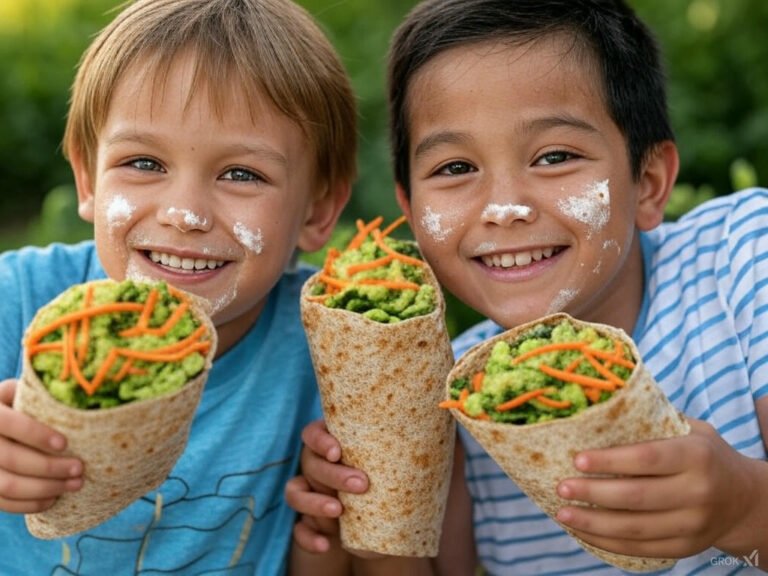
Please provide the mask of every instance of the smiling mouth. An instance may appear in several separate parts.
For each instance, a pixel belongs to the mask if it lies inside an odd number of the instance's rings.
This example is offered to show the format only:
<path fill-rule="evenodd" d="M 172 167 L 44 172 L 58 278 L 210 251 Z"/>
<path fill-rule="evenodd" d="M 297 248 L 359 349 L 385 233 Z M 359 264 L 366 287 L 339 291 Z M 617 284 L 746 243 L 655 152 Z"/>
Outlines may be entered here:
<path fill-rule="evenodd" d="M 526 251 L 512 252 L 482 256 L 479 258 L 484 265 L 490 268 L 501 268 L 506 269 L 518 267 L 524 267 L 536 262 L 548 259 L 565 249 L 561 247 L 549 248 L 535 249 Z"/>
<path fill-rule="evenodd" d="M 178 255 L 155 251 L 145 251 L 145 255 L 153 262 L 171 270 L 178 272 L 185 272 L 190 273 L 214 270 L 218 269 L 227 264 L 227 261 L 210 259 L 194 258 L 183 258 Z"/>

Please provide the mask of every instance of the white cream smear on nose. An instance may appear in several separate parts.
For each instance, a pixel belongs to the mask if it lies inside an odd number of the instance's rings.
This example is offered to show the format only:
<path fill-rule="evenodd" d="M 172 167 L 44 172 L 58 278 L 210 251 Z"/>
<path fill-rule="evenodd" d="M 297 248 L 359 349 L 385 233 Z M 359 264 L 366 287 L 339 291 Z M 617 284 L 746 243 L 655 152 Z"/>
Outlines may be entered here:
<path fill-rule="evenodd" d="M 530 207 L 522 205 L 506 204 L 502 205 L 493 203 L 487 205 L 480 218 L 487 219 L 494 219 L 505 220 L 511 217 L 517 219 L 521 219 L 529 217 L 532 211 Z"/>
<path fill-rule="evenodd" d="M 135 207 L 124 197 L 120 195 L 116 195 L 108 204 L 106 212 L 108 227 L 111 228 L 122 225 L 128 222 L 135 211 Z"/>
<path fill-rule="evenodd" d="M 240 222 L 236 222 L 233 228 L 233 232 L 241 244 L 250 251 L 256 254 L 260 254 L 263 250 L 263 236 L 261 230 L 252 231 L 247 226 Z"/>
<path fill-rule="evenodd" d="M 442 222 L 443 215 L 435 212 L 428 206 L 427 206 L 421 220 L 421 225 L 425 230 L 435 241 L 440 242 L 444 241 L 453 230 L 453 228 L 444 228 Z"/>
<path fill-rule="evenodd" d="M 608 222 L 610 218 L 610 204 L 609 179 L 596 181 L 586 186 L 581 196 L 573 196 L 558 202 L 558 206 L 563 214 L 587 225 L 589 229 L 588 238 L 593 234 L 600 231 Z"/>
<path fill-rule="evenodd" d="M 562 289 L 551 303 L 547 313 L 550 314 L 562 311 L 578 294 L 580 290 L 574 289 Z"/>
<path fill-rule="evenodd" d="M 194 227 L 203 227 L 207 225 L 207 219 L 196 214 L 192 211 L 187 209 L 179 209 L 171 206 L 167 211 L 167 216 L 172 216 L 176 214 L 182 214 L 186 225 Z"/>

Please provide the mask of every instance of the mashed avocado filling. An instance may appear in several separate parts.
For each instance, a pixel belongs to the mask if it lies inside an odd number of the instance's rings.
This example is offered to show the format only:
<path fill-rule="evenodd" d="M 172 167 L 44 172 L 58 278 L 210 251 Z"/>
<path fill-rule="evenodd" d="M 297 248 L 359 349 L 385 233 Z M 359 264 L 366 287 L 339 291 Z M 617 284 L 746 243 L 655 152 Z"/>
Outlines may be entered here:
<path fill-rule="evenodd" d="M 69 406 L 85 409 L 109 408 L 133 401 L 154 398 L 177 390 L 204 370 L 206 354 L 210 346 L 210 335 L 188 309 L 189 304 L 184 295 L 163 283 L 151 284 L 124 281 L 86 284 L 73 287 L 38 314 L 25 344 L 33 368 L 53 397 Z M 75 317 L 88 309 L 105 311 L 67 322 L 51 330 L 69 315 Z"/>
<path fill-rule="evenodd" d="M 616 390 L 620 389 L 631 375 L 634 365 L 630 351 L 623 343 L 601 335 L 590 326 L 579 330 L 566 320 L 554 325 L 539 324 L 526 333 L 516 342 L 499 341 L 495 343 L 483 371 L 477 373 L 470 378 L 460 378 L 453 381 L 450 388 L 450 399 L 439 405 L 444 408 L 456 408 L 473 418 L 518 424 L 529 424 L 571 416 L 595 404 L 606 401 Z"/>
<path fill-rule="evenodd" d="M 424 265 L 416 244 L 412 241 L 393 239 L 386 234 L 404 219 L 399 219 L 384 232 L 378 229 L 381 217 L 366 225 L 360 224 L 360 231 L 343 252 L 329 251 L 320 280 L 310 289 L 310 297 L 322 302 L 325 306 L 359 313 L 370 320 L 382 323 L 393 323 L 431 313 L 437 307 L 437 296 L 434 287 L 425 283 Z"/>

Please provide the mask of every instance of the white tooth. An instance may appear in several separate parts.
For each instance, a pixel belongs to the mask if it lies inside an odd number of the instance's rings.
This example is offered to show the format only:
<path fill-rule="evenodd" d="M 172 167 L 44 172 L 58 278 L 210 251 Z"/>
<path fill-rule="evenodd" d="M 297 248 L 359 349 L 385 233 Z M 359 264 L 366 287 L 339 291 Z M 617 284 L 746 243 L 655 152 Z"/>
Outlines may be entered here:
<path fill-rule="evenodd" d="M 178 256 L 174 255 L 170 255 L 169 258 L 168 266 L 175 268 L 180 268 L 181 266 L 181 260 Z"/>
<path fill-rule="evenodd" d="M 217 261 L 212 260 L 208 260 L 207 263 L 207 267 L 212 270 L 218 267 L 218 265 Z"/>
<path fill-rule="evenodd" d="M 206 268 L 207 266 L 207 260 L 200 259 L 196 259 L 194 262 L 194 268 L 197 270 L 201 270 Z"/>
<path fill-rule="evenodd" d="M 162 264 L 167 266 L 169 264 L 170 258 L 168 254 L 164 253 L 163 252 L 160 256 L 160 260 Z"/>
<path fill-rule="evenodd" d="M 485 266 L 489 267 L 493 267 L 493 261 L 492 257 L 486 256 L 482 256 L 482 260 Z"/>
<path fill-rule="evenodd" d="M 552 256 L 553 252 L 553 249 L 551 248 L 544 248 L 542 252 L 544 258 L 548 258 Z"/>
<path fill-rule="evenodd" d="M 150 254 L 150 259 L 154 262 L 156 263 L 160 262 L 161 258 L 160 254 L 155 251 L 151 251 Z"/>
<path fill-rule="evenodd" d="M 503 254 L 500 258 L 500 265 L 505 268 L 511 267 L 515 265 L 515 258 L 513 254 Z"/>
<path fill-rule="evenodd" d="M 528 266 L 531 262 L 531 256 L 530 252 L 522 252 L 516 254 L 514 258 L 516 266 Z"/>
<path fill-rule="evenodd" d="M 543 254 L 541 249 L 534 249 L 531 254 L 532 254 L 532 259 L 535 261 L 539 261 L 543 258 Z"/>
<path fill-rule="evenodd" d="M 181 262 L 181 265 L 182 269 L 187 270 L 193 270 L 195 266 L 195 264 L 194 259 L 190 258 L 183 258 Z"/>

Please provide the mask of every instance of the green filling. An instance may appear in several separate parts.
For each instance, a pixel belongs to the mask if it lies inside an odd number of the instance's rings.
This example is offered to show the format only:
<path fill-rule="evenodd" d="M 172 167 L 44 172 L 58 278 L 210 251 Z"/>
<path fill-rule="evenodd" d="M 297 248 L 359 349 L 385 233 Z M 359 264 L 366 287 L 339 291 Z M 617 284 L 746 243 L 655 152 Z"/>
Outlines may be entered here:
<path fill-rule="evenodd" d="M 31 359 L 32 366 L 52 396 L 64 404 L 77 408 L 86 409 L 108 408 L 139 400 L 149 399 L 174 392 L 203 371 L 205 364 L 205 355 L 196 350 L 177 362 L 159 362 L 134 360 L 133 365 L 137 373 L 126 374 L 119 382 L 113 380 L 125 360 L 122 356 L 112 367 L 100 387 L 90 397 L 72 375 L 61 379 L 63 360 L 61 351 L 38 352 Z M 123 337 L 118 333 L 134 326 L 139 318 L 141 312 L 117 312 L 90 317 L 88 352 L 80 366 L 81 373 L 90 383 L 110 352 L 115 347 L 144 351 L 149 351 L 175 343 L 192 334 L 201 323 L 187 310 L 175 325 L 165 335 L 146 335 Z M 92 306 L 121 302 L 144 303 L 153 287 L 159 291 L 159 297 L 147 327 L 154 328 L 162 326 L 180 303 L 169 291 L 165 283 L 149 284 L 124 281 L 117 283 L 95 284 Z M 54 305 L 44 310 L 34 324 L 33 329 L 44 327 L 63 315 L 80 310 L 84 307 L 85 286 L 79 285 L 67 290 Z M 61 342 L 65 331 L 60 328 L 41 338 L 40 343 Z"/>
<path fill-rule="evenodd" d="M 614 340 L 601 335 L 591 327 L 578 329 L 565 319 L 557 325 L 538 324 L 515 342 L 498 341 L 494 345 L 485 366 L 481 392 L 473 392 L 470 378 L 460 378 L 453 381 L 450 390 L 452 399 L 457 400 L 465 388 L 470 392 L 464 403 L 464 410 L 471 418 L 486 414 L 492 421 L 520 424 L 531 424 L 571 416 L 589 407 L 593 403 L 588 398 L 582 385 L 561 380 L 544 373 L 539 367 L 545 365 L 563 371 L 578 358 L 585 358 L 579 350 L 563 350 L 547 352 L 531 357 L 513 365 L 512 360 L 527 352 L 548 344 L 570 342 L 586 342 L 590 349 L 615 353 Z M 571 404 L 566 408 L 556 408 L 548 406 L 534 399 L 510 410 L 498 411 L 496 407 L 520 395 L 542 388 L 554 388 L 545 397 L 557 401 L 567 401 Z M 585 359 L 573 370 L 574 374 L 605 380 L 605 376 L 601 374 Z M 612 363 L 608 369 L 623 381 L 627 381 L 633 371 L 629 368 Z M 612 396 L 613 392 L 601 390 L 596 403 L 604 402 Z M 622 358 L 632 361 L 632 356 L 627 346 L 622 343 Z"/>
<path fill-rule="evenodd" d="M 350 281 L 352 284 L 324 300 L 324 304 L 331 308 L 342 309 L 359 313 L 370 320 L 382 323 L 394 323 L 433 312 L 437 305 L 437 297 L 434 287 L 424 283 L 424 268 L 394 259 L 388 263 L 372 269 L 349 273 L 348 267 L 377 260 L 388 255 L 372 240 L 367 240 L 357 249 L 345 251 L 333 262 L 333 277 L 345 281 Z M 386 237 L 384 241 L 391 249 L 404 255 L 421 260 L 417 245 L 413 242 Z M 402 282 L 409 282 L 419 285 L 419 289 L 392 289 L 382 286 L 360 284 L 359 281 L 372 279 Z M 321 295 L 326 293 L 328 287 L 320 281 L 311 288 L 310 295 Z"/>

